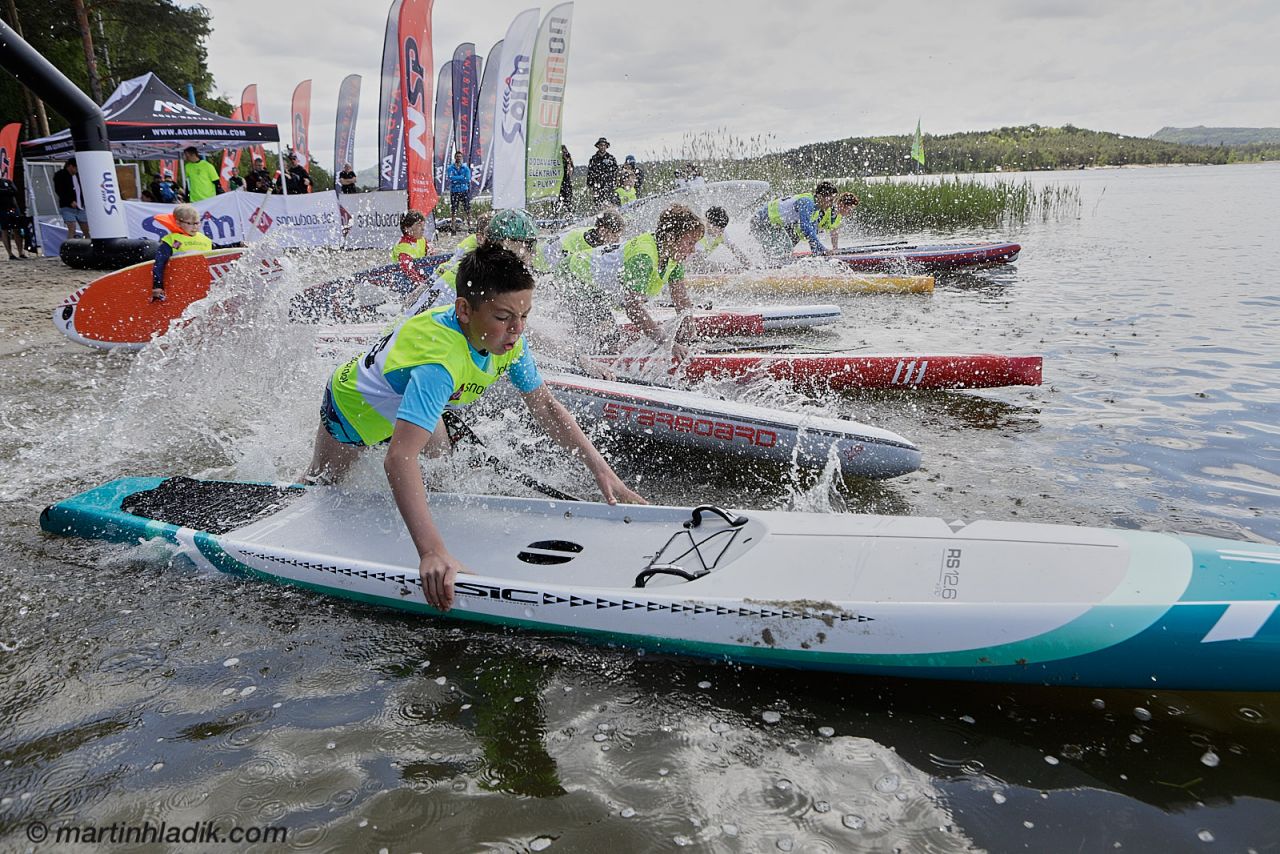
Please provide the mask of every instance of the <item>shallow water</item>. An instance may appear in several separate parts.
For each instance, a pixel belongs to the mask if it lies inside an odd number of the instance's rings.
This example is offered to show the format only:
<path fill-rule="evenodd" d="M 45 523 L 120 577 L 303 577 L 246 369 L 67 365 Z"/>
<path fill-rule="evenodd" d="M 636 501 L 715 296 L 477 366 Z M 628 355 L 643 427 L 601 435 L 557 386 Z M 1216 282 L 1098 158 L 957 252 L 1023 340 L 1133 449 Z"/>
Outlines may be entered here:
<path fill-rule="evenodd" d="M 165 563 L 166 553 L 46 537 L 36 526 L 41 506 L 112 476 L 177 473 L 286 480 L 306 463 L 327 357 L 317 355 L 305 329 L 282 323 L 287 300 L 255 297 L 242 287 L 235 332 L 212 318 L 137 356 L 107 355 L 57 341 L 0 355 L 4 480 L 0 485 L 0 573 L 6 591 L 0 621 L 0 848 L 25 849 L 32 825 L 144 823 L 290 828 L 288 848 L 315 850 L 648 850 L 686 846 L 702 850 L 1267 850 L 1280 822 L 1280 727 L 1274 695 L 1037 689 L 922 683 L 740 668 L 528 633 L 428 622 Z M 1280 541 L 1280 258 L 1275 241 L 1280 164 L 1048 173 L 1032 179 L 1079 185 L 1081 215 L 1000 234 L 1025 246 L 1015 267 L 944 279 L 933 296 L 842 297 L 846 328 L 804 337 L 814 347 L 1044 353 L 1046 385 L 1034 389 L 844 397 L 819 407 L 881 425 L 916 440 L 925 453 L 921 472 L 883 484 L 798 480 L 713 459 L 667 461 L 660 449 L 631 449 L 617 464 L 654 501 L 1030 520 L 1186 531 L 1259 541 Z M 590 480 L 528 438 L 530 461 L 557 483 L 590 493 Z M 295 258 L 296 282 L 338 270 L 341 257 Z M 455 463 L 431 471 L 442 486 L 473 471 Z M 750 388 L 753 399 L 795 401 L 784 389 Z M 372 460 L 357 477 L 377 489 L 381 468 Z"/>

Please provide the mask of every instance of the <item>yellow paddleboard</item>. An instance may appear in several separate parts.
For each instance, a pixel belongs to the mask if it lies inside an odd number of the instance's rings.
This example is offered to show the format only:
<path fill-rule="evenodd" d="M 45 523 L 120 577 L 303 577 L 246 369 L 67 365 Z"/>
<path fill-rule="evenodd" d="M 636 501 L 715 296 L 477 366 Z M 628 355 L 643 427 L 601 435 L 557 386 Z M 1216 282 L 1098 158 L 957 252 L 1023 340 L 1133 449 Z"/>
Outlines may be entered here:
<path fill-rule="evenodd" d="M 699 275 L 687 277 L 689 290 L 730 289 L 742 292 L 788 294 L 883 293 L 933 293 L 935 278 L 929 275 L 907 276 L 879 275 L 802 275 L 773 273 L 766 275 L 741 274 L 737 275 Z"/>

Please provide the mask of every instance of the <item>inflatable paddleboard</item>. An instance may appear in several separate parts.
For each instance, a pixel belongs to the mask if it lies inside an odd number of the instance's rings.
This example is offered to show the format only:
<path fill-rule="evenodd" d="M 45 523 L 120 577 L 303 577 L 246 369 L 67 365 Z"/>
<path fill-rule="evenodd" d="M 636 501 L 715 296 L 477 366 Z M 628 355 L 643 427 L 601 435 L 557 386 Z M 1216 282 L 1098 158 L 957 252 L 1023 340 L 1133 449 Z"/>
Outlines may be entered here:
<path fill-rule="evenodd" d="M 304 322 L 366 322 L 379 312 L 376 306 L 385 301 L 401 300 L 413 290 L 413 285 L 401 271 L 398 263 L 392 263 L 306 288 L 292 299 L 290 314 L 292 319 Z M 414 260 L 414 267 L 424 275 L 430 276 L 438 265 L 451 259 L 452 253 L 441 253 Z"/>
<path fill-rule="evenodd" d="M 697 275 L 686 278 L 687 286 L 691 292 L 723 289 L 754 293 L 791 294 L 933 293 L 935 281 L 933 276 L 845 275 L 817 274 L 811 275 L 796 271 L 763 275 L 747 273 L 735 275 Z"/>
<path fill-rule="evenodd" d="M 621 505 L 433 493 L 431 513 L 453 555 L 470 570 L 457 576 L 451 618 L 587 637 L 660 651 L 751 664 L 901 677 L 1158 690 L 1280 691 L 1276 652 L 1280 647 L 1280 547 L 1195 536 L 983 520 L 965 524 L 941 519 Z M 46 532 L 133 544 L 158 540 L 172 545 L 171 559 L 422 616 L 441 615 L 426 603 L 418 573 L 418 555 L 389 494 L 161 478 L 119 479 L 48 507 L 40 518 Z"/>
<path fill-rule="evenodd" d="M 686 322 L 692 325 L 695 336 L 708 338 L 757 336 L 772 332 L 815 327 L 837 323 L 843 315 L 840 307 L 833 305 L 792 305 L 780 306 L 727 307 L 713 310 L 700 310 L 690 313 Z M 320 325 L 317 330 L 317 345 L 326 349 L 348 346 L 361 347 L 381 337 L 398 318 L 398 314 L 385 317 L 381 322 Z M 639 334 L 637 329 L 622 312 L 614 312 L 622 332 L 631 335 Z M 674 311 L 658 309 L 649 313 L 659 323 L 670 323 L 676 318 Z"/>
<path fill-rule="evenodd" d="M 592 356 L 593 360 L 618 373 L 649 377 L 672 374 L 688 381 L 729 378 L 752 379 L 762 377 L 788 381 L 803 390 L 836 391 L 855 389 L 973 389 L 1021 385 L 1040 385 L 1042 380 L 1042 357 L 989 354 L 914 354 L 806 353 L 739 350 L 725 353 L 694 353 L 678 366 L 667 356 Z"/>
<path fill-rule="evenodd" d="M 1021 245 L 1014 243 L 985 242 L 967 244 L 916 245 L 910 244 L 841 249 L 825 257 L 839 261 L 856 270 L 893 270 L 905 268 L 932 271 L 981 268 L 1013 262 L 1021 251 Z M 807 257 L 808 251 L 797 252 L 797 257 Z"/>
<path fill-rule="evenodd" d="M 180 317 L 191 304 L 207 296 L 212 284 L 222 279 L 242 256 L 243 249 L 235 248 L 203 253 L 191 253 L 173 256 L 166 266 L 166 299 L 162 302 L 151 301 L 153 262 L 136 264 L 99 277 L 65 299 L 53 312 L 53 324 L 73 342 L 105 349 L 139 349 L 154 337 L 165 333 L 173 321 Z M 266 279 L 276 275 L 281 269 L 276 262 L 264 262 L 261 272 Z"/>
<path fill-rule="evenodd" d="M 544 381 L 586 430 L 595 425 L 607 425 L 611 434 L 646 438 L 695 450 L 728 453 L 775 463 L 794 463 L 805 468 L 825 467 L 834 450 L 844 475 L 880 479 L 900 476 L 918 469 L 922 454 L 914 444 L 895 433 L 853 421 L 785 411 L 713 397 L 684 390 L 624 382 L 615 382 L 568 374 L 544 373 Z"/>

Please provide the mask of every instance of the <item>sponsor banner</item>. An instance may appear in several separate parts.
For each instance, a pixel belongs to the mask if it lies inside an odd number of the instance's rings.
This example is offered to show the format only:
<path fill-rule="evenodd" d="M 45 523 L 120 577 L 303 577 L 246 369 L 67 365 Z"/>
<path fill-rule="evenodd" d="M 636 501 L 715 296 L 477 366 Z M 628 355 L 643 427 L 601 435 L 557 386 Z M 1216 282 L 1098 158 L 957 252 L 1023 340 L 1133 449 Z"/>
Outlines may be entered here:
<path fill-rule="evenodd" d="M 346 76 L 340 85 L 335 126 L 334 171 L 335 181 L 345 164 L 354 164 L 355 132 L 362 79 L 360 75 L 354 74 Z"/>
<path fill-rule="evenodd" d="M 434 67 L 431 42 L 431 17 L 433 0 L 403 0 L 400 11 L 399 26 L 401 98 L 404 126 L 404 139 L 408 206 L 429 215 L 433 212 L 438 200 L 433 174 L 432 91 L 433 81 L 430 68 Z"/>
<path fill-rule="evenodd" d="M 221 247 L 240 243 L 244 241 L 241 212 L 240 197 L 246 195 L 263 198 L 260 194 L 237 193 L 217 195 L 192 205 L 200 212 L 202 229 L 215 245 Z M 136 202 L 125 202 L 124 213 L 129 237 L 158 240 L 168 233 L 168 229 L 154 221 L 156 216 L 173 213 L 173 205 Z"/>
<path fill-rule="evenodd" d="M 5 125 L 0 131 L 0 177 L 13 180 L 14 166 L 16 159 L 21 124 L 16 122 Z"/>
<path fill-rule="evenodd" d="M 567 67 L 573 6 L 570 1 L 552 8 L 542 23 L 535 46 L 530 79 L 530 110 L 527 123 L 528 133 L 526 193 L 529 202 L 547 198 L 555 198 L 559 192 L 563 174 L 561 151 L 562 112 L 567 76 Z"/>
<path fill-rule="evenodd" d="M 403 0 L 394 0 L 390 5 L 384 39 L 381 72 L 378 120 L 379 136 L 379 189 L 401 189 L 405 188 L 404 157 L 404 143 L 400 86 L 399 55 L 400 46 L 398 36 L 400 11 Z"/>
<path fill-rule="evenodd" d="M 492 149 L 493 169 L 493 209 L 525 207 L 526 150 L 527 142 L 526 125 L 528 109 L 529 83 L 533 49 L 539 22 L 539 9 L 533 8 L 520 13 L 512 22 L 505 37 L 498 72 L 499 79 L 495 110 L 495 131 Z"/>
<path fill-rule="evenodd" d="M 405 210 L 405 195 L 402 191 L 392 190 L 372 193 L 341 195 L 337 197 L 340 218 L 344 233 L 343 246 L 350 249 L 373 248 L 384 248 L 388 250 L 397 243 L 400 237 L 399 221 Z"/>
<path fill-rule="evenodd" d="M 309 143 L 309 127 L 312 81 L 308 79 L 298 84 L 293 93 L 291 111 L 292 143 L 293 151 L 297 155 L 299 163 L 305 168 L 309 166 L 311 161 Z"/>
<path fill-rule="evenodd" d="M 500 39 L 488 53 L 488 61 L 484 68 L 477 100 L 470 163 L 473 175 L 473 196 L 488 188 L 488 175 L 491 162 L 490 154 L 494 129 L 494 114 L 497 91 L 499 83 L 498 76 L 499 64 L 503 43 Z"/>
<path fill-rule="evenodd" d="M 113 154 L 109 151 L 80 151 L 75 156 L 82 201 L 91 233 L 95 239 L 108 238 L 119 238 L 127 236 L 127 229 L 123 212 L 123 201 L 115 168 Z"/>
<path fill-rule="evenodd" d="M 453 61 L 449 60 L 442 65 L 438 74 L 433 126 L 436 130 L 433 149 L 433 168 L 437 191 L 443 195 L 444 189 L 444 177 L 446 166 L 451 160 L 450 149 L 452 141 L 451 129 L 453 125 Z"/>
<path fill-rule="evenodd" d="M 454 150 L 462 152 L 465 164 L 470 162 L 470 144 L 473 131 L 475 107 L 479 84 L 479 71 L 473 43 L 463 43 L 455 49 L 453 60 L 453 130 Z M 440 126 L 436 125 L 437 132 L 443 132 Z"/>
<path fill-rule="evenodd" d="M 218 195 L 194 204 L 200 215 L 202 229 L 217 247 L 241 243 L 252 244 L 267 240 L 277 249 L 343 245 L 340 208 L 333 193 L 288 196 L 238 192 Z M 172 212 L 172 205 L 124 202 L 122 220 L 127 226 L 129 237 L 157 240 L 167 232 L 153 220 L 159 215 Z M 398 198 L 402 207 L 403 193 L 390 193 Z"/>
<path fill-rule="evenodd" d="M 243 89 L 240 108 L 242 120 L 260 123 L 257 88 L 256 84 L 250 84 Z M 249 148 L 250 153 L 249 162 L 252 163 L 253 159 L 259 157 L 263 158 L 265 164 L 265 148 L 259 144 Z"/>
<path fill-rule="evenodd" d="M 225 192 L 231 188 L 229 182 L 232 170 L 238 170 L 243 149 L 228 150 L 223 150 L 219 180 Z M 242 111 L 240 107 L 233 108 L 231 119 L 236 120 L 242 120 Z"/>

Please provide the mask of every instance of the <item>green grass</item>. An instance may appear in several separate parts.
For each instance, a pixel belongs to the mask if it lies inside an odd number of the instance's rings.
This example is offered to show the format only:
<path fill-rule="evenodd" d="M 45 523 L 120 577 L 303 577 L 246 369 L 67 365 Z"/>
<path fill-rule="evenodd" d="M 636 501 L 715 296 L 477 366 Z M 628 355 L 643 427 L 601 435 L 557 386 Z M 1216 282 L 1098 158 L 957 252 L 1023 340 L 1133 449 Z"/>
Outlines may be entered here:
<path fill-rule="evenodd" d="M 858 222 L 865 227 L 889 231 L 949 230 L 978 227 L 1018 227 L 1037 217 L 1045 221 L 1078 216 L 1081 206 L 1079 186 L 1049 185 L 1037 188 L 1029 180 L 1005 179 L 985 181 L 955 177 L 936 180 L 905 180 L 868 182 L 860 180 L 838 182 L 841 190 L 850 190 L 859 195 Z"/>

